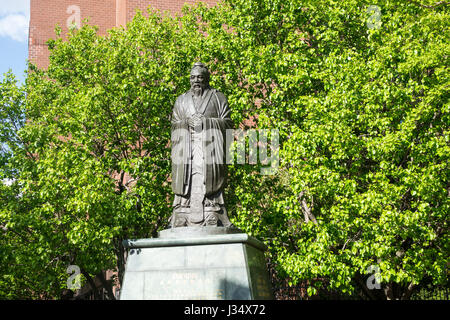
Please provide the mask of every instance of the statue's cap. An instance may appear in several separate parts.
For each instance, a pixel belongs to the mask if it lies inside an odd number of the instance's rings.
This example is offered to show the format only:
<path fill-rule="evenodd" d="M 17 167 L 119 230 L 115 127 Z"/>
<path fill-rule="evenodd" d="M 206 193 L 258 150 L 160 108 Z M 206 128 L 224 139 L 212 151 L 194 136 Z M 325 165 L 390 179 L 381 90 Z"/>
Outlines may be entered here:
<path fill-rule="evenodd" d="M 209 75 L 209 71 L 205 64 L 201 62 L 198 62 L 194 63 L 194 64 L 191 70 L 191 71 L 197 68 L 201 69 Z"/>
<path fill-rule="evenodd" d="M 194 62 L 193 68 L 198 67 L 207 68 L 205 64 L 201 62 L 196 62 L 195 64 Z"/>

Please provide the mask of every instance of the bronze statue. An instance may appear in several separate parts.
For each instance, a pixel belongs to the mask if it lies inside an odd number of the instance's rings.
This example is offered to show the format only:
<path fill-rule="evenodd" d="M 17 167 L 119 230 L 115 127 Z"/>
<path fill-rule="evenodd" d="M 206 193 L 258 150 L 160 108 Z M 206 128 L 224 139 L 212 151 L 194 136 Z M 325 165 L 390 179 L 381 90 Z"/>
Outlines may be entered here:
<path fill-rule="evenodd" d="M 216 226 L 233 227 L 228 218 L 224 200 L 223 190 L 226 182 L 225 145 L 225 131 L 232 128 L 232 122 L 230 118 L 230 110 L 226 97 L 220 92 L 209 86 L 210 73 L 203 63 L 198 62 L 194 64 L 190 74 L 191 89 L 178 97 L 173 108 L 172 121 L 172 189 L 175 194 L 172 216 L 170 220 L 171 227 L 194 226 Z"/>

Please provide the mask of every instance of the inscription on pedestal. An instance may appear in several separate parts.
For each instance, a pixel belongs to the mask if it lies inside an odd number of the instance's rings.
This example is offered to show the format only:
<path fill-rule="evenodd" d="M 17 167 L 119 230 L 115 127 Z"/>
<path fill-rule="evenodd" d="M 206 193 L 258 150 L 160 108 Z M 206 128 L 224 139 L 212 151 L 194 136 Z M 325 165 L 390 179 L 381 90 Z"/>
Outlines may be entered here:
<path fill-rule="evenodd" d="M 145 273 L 145 286 L 152 289 L 147 291 L 144 297 L 146 299 L 177 299 L 181 300 L 190 299 L 197 300 L 220 299 L 224 299 L 225 289 L 224 287 L 220 287 L 220 283 L 217 282 L 217 279 L 225 279 L 225 270 L 202 271 L 194 270 L 186 270 L 184 271 L 151 272 Z"/>

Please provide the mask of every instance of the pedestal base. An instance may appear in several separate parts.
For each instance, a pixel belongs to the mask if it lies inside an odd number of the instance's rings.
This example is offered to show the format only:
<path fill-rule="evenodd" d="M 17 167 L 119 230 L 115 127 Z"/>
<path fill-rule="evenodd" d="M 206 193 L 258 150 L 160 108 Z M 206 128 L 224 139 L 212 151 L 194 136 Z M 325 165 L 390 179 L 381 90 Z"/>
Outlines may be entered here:
<path fill-rule="evenodd" d="M 263 252 L 265 248 L 264 244 L 248 235 L 224 228 L 222 233 L 215 227 L 208 231 L 207 227 L 186 227 L 167 230 L 160 233 L 160 238 L 132 240 L 124 241 L 124 246 L 130 248 L 120 296 L 122 300 L 132 299 L 137 300 L 240 300 L 273 299 L 271 288 Z"/>

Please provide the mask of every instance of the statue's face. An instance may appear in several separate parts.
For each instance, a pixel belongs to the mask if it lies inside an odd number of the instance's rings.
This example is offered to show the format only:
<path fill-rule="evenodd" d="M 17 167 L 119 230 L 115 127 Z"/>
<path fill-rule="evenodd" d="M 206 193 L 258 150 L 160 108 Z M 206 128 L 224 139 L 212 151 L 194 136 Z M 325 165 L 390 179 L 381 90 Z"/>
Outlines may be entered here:
<path fill-rule="evenodd" d="M 199 68 L 195 68 L 191 71 L 190 78 L 191 89 L 196 90 L 201 90 L 205 89 L 208 85 L 208 76 L 205 71 Z"/>

